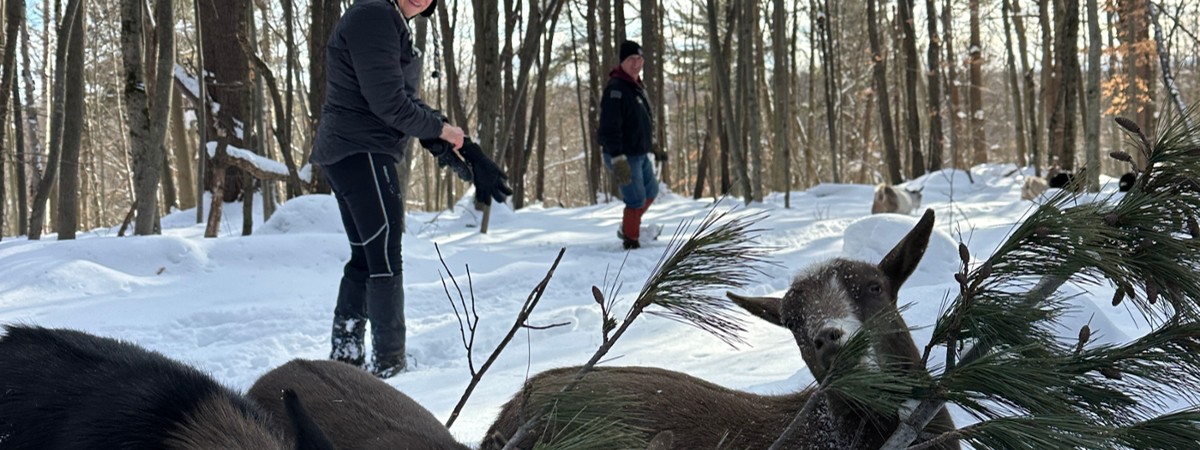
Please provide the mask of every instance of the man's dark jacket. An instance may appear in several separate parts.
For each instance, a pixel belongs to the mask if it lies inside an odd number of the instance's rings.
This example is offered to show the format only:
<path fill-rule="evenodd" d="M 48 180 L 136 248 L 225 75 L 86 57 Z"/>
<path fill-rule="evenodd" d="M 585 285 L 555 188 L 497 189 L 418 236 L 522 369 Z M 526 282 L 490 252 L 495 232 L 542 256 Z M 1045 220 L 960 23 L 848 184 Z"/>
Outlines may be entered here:
<path fill-rule="evenodd" d="M 327 89 L 311 160 L 313 164 L 324 165 L 334 164 L 349 155 L 363 153 L 384 153 L 401 161 L 404 143 L 410 138 L 429 139 L 440 136 L 443 122 L 437 114 L 416 96 L 416 87 L 421 71 L 420 55 L 414 50 L 412 34 L 405 20 L 390 0 L 358 0 L 344 14 L 328 40 L 326 60 Z"/>
<path fill-rule="evenodd" d="M 653 119 L 650 104 L 641 83 L 635 80 L 618 66 L 610 74 L 610 78 L 603 92 L 598 133 L 599 140 L 605 153 L 612 156 L 645 154 L 652 151 L 653 143 Z"/>

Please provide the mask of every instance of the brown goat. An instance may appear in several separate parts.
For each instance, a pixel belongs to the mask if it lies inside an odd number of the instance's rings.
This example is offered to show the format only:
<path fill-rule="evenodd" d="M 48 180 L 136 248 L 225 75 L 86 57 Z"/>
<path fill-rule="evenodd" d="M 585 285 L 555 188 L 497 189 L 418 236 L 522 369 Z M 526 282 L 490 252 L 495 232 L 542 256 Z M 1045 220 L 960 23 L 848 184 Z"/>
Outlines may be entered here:
<path fill-rule="evenodd" d="M 805 362 L 816 379 L 821 380 L 828 374 L 830 363 L 849 337 L 865 323 L 880 324 L 882 329 L 872 331 L 871 363 L 920 372 L 921 356 L 897 307 L 898 290 L 920 262 L 933 229 L 933 212 L 929 209 L 910 233 L 877 265 L 843 259 L 832 260 L 800 273 L 783 298 L 729 296 L 736 304 L 758 317 L 792 331 Z M 779 396 L 758 395 L 728 389 L 678 372 L 648 367 L 597 367 L 575 389 L 599 397 L 632 399 L 615 418 L 646 432 L 646 437 L 670 430 L 674 437 L 672 449 L 766 449 L 780 436 L 813 393 L 811 389 Z M 802 419 L 802 428 L 784 447 L 790 449 L 877 449 L 891 434 L 898 422 L 898 413 L 879 415 L 855 407 L 833 392 L 818 401 L 811 415 Z M 529 380 L 522 391 L 504 406 L 481 449 L 490 450 L 503 447 L 503 438 L 512 436 L 526 417 L 543 410 L 547 401 L 576 375 L 578 366 L 545 371 Z M 928 433 L 940 434 L 955 429 L 950 416 L 943 408 L 927 428 Z M 540 435 L 541 425 L 518 447 L 528 449 L 545 436 L 552 436 L 555 430 Z M 959 443 L 950 441 L 933 446 L 939 449 L 959 449 Z"/>
<path fill-rule="evenodd" d="M 284 405 L 281 395 L 284 390 L 292 390 L 302 397 L 313 419 L 325 432 L 337 449 L 465 450 L 469 448 L 456 441 L 445 426 L 431 413 L 411 398 L 374 376 L 356 367 L 337 361 L 295 359 L 261 376 L 248 392 L 248 396 L 277 417 L 283 417 Z"/>
<path fill-rule="evenodd" d="M 912 190 L 902 189 L 885 184 L 878 184 L 875 189 L 871 211 L 872 214 L 887 213 L 910 214 L 921 206 L 922 195 L 920 190 Z"/>

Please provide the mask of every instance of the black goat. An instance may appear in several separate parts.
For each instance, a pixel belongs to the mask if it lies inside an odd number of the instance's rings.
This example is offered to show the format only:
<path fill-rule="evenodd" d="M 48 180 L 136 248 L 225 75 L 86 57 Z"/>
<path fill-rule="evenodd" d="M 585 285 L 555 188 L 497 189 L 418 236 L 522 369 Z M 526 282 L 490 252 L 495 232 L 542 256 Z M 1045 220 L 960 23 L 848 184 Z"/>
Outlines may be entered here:
<path fill-rule="evenodd" d="M 0 335 L 0 449 L 46 449 L 148 449 L 289 449 L 320 450 L 333 448 L 322 432 L 314 426 L 293 394 L 289 410 L 301 441 L 292 443 L 256 405 L 196 369 L 135 345 L 78 331 L 9 324 Z"/>

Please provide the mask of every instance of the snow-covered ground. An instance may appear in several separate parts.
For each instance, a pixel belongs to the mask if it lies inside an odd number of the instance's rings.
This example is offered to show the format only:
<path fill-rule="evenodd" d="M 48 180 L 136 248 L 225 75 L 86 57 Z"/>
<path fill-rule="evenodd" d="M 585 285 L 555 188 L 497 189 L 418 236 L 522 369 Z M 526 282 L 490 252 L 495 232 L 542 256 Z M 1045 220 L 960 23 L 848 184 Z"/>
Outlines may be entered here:
<path fill-rule="evenodd" d="M 0 242 L 0 322 L 74 328 L 131 341 L 203 369 L 228 386 L 245 391 L 259 375 L 293 358 L 327 358 L 330 324 L 339 277 L 349 252 L 333 197 L 316 195 L 290 200 L 265 224 L 258 213 L 254 236 L 240 237 L 241 206 L 227 206 L 220 239 L 204 239 L 193 210 L 164 217 L 162 236 L 117 238 L 115 228 L 82 233 L 76 241 L 5 239 Z M 435 243 L 465 292 L 469 265 L 480 322 L 475 340 L 478 367 L 509 329 L 521 305 L 563 247 L 566 253 L 530 323 L 537 325 L 569 324 L 543 331 L 521 331 L 476 390 L 451 432 L 466 444 L 478 443 L 500 407 L 528 376 L 549 368 L 584 363 L 601 342 L 600 313 L 590 291 L 593 284 L 605 288 L 616 280 L 624 309 L 642 285 L 682 221 L 704 217 L 714 202 L 663 193 L 644 220 L 666 226 L 661 239 L 633 252 L 624 252 L 615 234 L 623 205 L 618 202 L 574 209 L 530 207 L 514 212 L 506 206 L 494 206 L 489 234 L 478 233 L 478 214 L 461 204 L 452 211 L 409 214 L 403 245 L 410 371 L 388 381 L 445 420 L 470 379 L 458 321 L 443 289 L 444 270 L 435 250 Z M 780 267 L 767 267 L 746 295 L 782 294 L 795 271 L 820 260 L 840 256 L 878 261 L 917 220 L 897 215 L 869 216 L 873 186 L 827 184 L 791 194 L 791 209 L 784 209 L 782 194 L 773 194 L 764 203 L 745 206 L 730 198 L 716 207 L 733 210 L 732 217 L 766 212 L 759 241 Z M 901 292 L 901 303 L 913 304 L 905 313 L 919 346 L 928 341 L 929 328 L 955 288 L 959 239 L 967 244 L 975 258 L 986 258 L 1034 204 L 1018 200 L 1022 177 L 1012 166 L 995 165 L 975 167 L 971 184 L 964 172 L 940 171 L 908 184 L 924 187 L 924 206 L 937 210 L 937 229 L 923 262 Z M 736 348 L 691 327 L 653 316 L 643 316 L 618 343 L 604 364 L 656 366 L 687 373 L 728 387 L 763 393 L 797 391 L 812 381 L 790 333 L 746 315 L 748 345 Z M 1098 288 L 1075 298 L 1077 306 L 1061 335 L 1073 341 L 1081 324 L 1090 322 L 1095 342 L 1125 341 L 1150 330 L 1125 309 L 1111 307 L 1112 289 Z M 972 420 L 960 411 L 955 414 L 959 425 Z M 1116 180 L 1107 180 L 1106 192 L 1116 191 Z"/>

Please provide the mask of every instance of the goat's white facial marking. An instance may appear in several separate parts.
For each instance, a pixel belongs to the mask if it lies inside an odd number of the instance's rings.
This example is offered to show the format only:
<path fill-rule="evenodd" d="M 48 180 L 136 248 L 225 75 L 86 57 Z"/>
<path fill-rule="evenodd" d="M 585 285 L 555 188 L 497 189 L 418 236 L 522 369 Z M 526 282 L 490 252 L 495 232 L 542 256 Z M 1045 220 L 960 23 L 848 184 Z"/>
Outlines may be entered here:
<path fill-rule="evenodd" d="M 862 326 L 862 322 L 852 315 L 844 317 L 829 319 L 820 325 L 819 330 L 834 329 L 841 331 L 840 336 L 831 343 L 835 344 L 842 345 L 854 334 L 860 330 Z"/>

